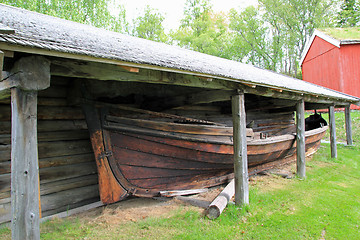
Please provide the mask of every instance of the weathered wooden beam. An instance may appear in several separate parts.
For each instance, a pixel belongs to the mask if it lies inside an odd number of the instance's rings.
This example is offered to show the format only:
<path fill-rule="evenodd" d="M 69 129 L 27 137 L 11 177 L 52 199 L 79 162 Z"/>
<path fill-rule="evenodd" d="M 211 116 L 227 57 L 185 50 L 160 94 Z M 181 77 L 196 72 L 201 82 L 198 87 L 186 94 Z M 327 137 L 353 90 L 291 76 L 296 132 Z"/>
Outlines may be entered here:
<path fill-rule="evenodd" d="M 213 201 L 208 207 L 205 212 L 208 218 L 213 219 L 215 219 L 219 217 L 235 193 L 235 186 L 234 178 Z"/>
<path fill-rule="evenodd" d="M 345 121 L 346 131 L 347 145 L 351 146 L 352 144 L 353 146 L 352 131 L 351 114 L 350 105 L 349 105 L 345 107 Z"/>
<path fill-rule="evenodd" d="M 249 204 L 249 197 L 248 174 L 247 147 L 246 136 L 246 123 L 245 104 L 244 93 L 239 91 L 237 95 L 232 96 L 232 105 L 233 127 L 233 135 L 234 157 L 234 167 L 235 189 L 235 204 L 240 206 Z"/>
<path fill-rule="evenodd" d="M 334 110 L 334 106 L 330 106 L 329 109 L 329 118 L 330 136 L 331 154 L 331 158 L 337 158 L 337 151 L 336 134 L 335 116 Z"/>
<path fill-rule="evenodd" d="M 188 94 L 171 97 L 163 98 L 152 101 L 146 103 L 146 107 L 151 107 L 157 110 L 163 110 L 190 105 L 194 105 L 214 102 L 225 101 L 230 101 L 232 95 L 234 95 L 235 91 L 223 90 L 210 90 L 208 91 L 203 91 L 195 93 Z"/>
<path fill-rule="evenodd" d="M 2 74 L 4 62 L 4 56 L 5 56 L 4 52 L 0 50 L 0 81 L 4 80 L 3 79 Z"/>
<path fill-rule="evenodd" d="M 39 179 L 38 151 L 37 146 L 37 90 L 45 89 L 50 86 L 50 62 L 44 58 L 40 57 L 29 57 L 21 59 L 15 63 L 11 73 L 17 73 L 15 80 L 17 83 L 17 88 L 11 88 L 12 128 L 11 161 L 11 183 L 12 233 L 12 239 L 40 239 L 39 220 L 40 216 Z"/>
<path fill-rule="evenodd" d="M 297 176 L 300 178 L 306 178 L 305 155 L 305 107 L 304 100 L 301 100 L 297 103 L 296 108 L 296 143 L 297 169 Z"/>
<path fill-rule="evenodd" d="M 37 141 L 36 124 L 37 96 L 37 92 L 25 92 L 15 87 L 12 91 L 12 161 L 11 167 L 12 211 L 12 239 L 40 239 L 39 224 L 39 185 L 38 164 Z"/>

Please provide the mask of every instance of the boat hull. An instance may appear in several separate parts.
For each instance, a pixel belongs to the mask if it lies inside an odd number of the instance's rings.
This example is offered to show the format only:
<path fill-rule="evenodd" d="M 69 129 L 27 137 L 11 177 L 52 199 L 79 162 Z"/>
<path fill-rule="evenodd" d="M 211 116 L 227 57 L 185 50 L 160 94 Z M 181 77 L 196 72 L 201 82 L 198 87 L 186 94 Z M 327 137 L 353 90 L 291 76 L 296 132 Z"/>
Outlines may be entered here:
<path fill-rule="evenodd" d="M 163 134 L 159 129 L 148 131 L 138 129 L 134 132 L 131 125 L 120 128 L 112 124 L 89 124 L 89 130 L 92 125 L 91 138 L 98 167 L 100 196 L 103 203 L 112 203 L 123 199 L 130 195 L 145 197 L 153 197 L 159 195 L 160 191 L 182 190 L 204 188 L 221 184 L 233 178 L 233 148 L 231 138 L 220 136 L 203 136 L 196 134 L 190 136 L 179 133 L 173 134 Z M 247 141 L 248 162 L 249 174 L 253 174 L 293 160 L 296 150 L 295 135 L 290 134 L 270 138 Z M 320 140 L 324 135 L 327 127 L 306 132 L 306 154 L 314 153 L 320 145 Z M 94 122 L 96 118 L 89 119 Z"/>

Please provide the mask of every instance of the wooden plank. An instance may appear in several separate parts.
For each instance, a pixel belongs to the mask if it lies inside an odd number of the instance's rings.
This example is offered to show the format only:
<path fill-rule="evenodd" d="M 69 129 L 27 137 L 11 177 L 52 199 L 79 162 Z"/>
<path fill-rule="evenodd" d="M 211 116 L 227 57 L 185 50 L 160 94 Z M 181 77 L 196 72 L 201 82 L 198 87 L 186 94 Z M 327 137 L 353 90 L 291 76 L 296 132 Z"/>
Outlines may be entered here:
<path fill-rule="evenodd" d="M 330 106 L 328 110 L 329 110 L 329 120 L 330 134 L 330 138 L 331 154 L 331 158 L 337 158 L 337 154 L 336 135 L 335 115 L 334 110 L 334 106 Z"/>
<path fill-rule="evenodd" d="M 234 178 L 213 201 L 208 207 L 205 212 L 207 217 L 210 219 L 215 219 L 219 217 L 235 193 L 235 183 Z"/>
<path fill-rule="evenodd" d="M 249 197 L 248 174 L 247 147 L 246 136 L 246 120 L 244 96 L 244 92 L 239 92 L 238 94 L 232 97 L 232 104 L 233 126 L 234 155 L 234 165 L 235 187 L 235 204 L 240 206 L 249 204 Z"/>
<path fill-rule="evenodd" d="M 345 123 L 346 131 L 347 145 L 349 146 L 353 146 L 352 131 L 351 114 L 350 105 L 349 105 L 345 107 Z"/>
<path fill-rule="evenodd" d="M 296 141 L 297 145 L 296 146 L 297 166 L 297 176 L 300 178 L 306 178 L 305 155 L 305 105 L 304 100 L 301 100 L 297 103 L 296 108 Z"/>
<path fill-rule="evenodd" d="M 172 108 L 179 107 L 187 105 L 194 105 L 214 102 L 225 101 L 230 101 L 231 97 L 234 93 L 234 91 L 218 90 L 211 90 L 209 91 L 204 91 L 183 95 L 176 96 L 174 97 L 162 98 L 146 103 L 146 106 L 151 106 L 152 109 L 160 110 L 164 110 Z"/>
<path fill-rule="evenodd" d="M 70 140 L 66 141 L 46 142 L 39 142 L 38 147 L 38 152 L 39 158 L 47 158 L 52 157 L 67 156 L 77 154 L 81 154 L 92 153 L 90 140 Z M 0 162 L 10 160 L 10 146 L 6 145 L 2 146 L 0 144 Z"/>
<path fill-rule="evenodd" d="M 38 132 L 52 132 L 70 130 L 81 130 L 81 129 L 85 130 L 87 129 L 87 125 L 85 120 L 41 120 L 39 121 L 38 122 Z M 0 121 L 0 134 L 10 134 L 11 130 L 11 122 L 9 121 Z"/>
<path fill-rule="evenodd" d="M 93 203 L 79 207 L 73 209 L 67 210 L 63 212 L 57 213 L 53 215 L 48 216 L 41 219 L 40 222 L 42 222 L 54 219 L 63 218 L 68 217 L 72 215 L 77 214 L 88 211 L 92 209 L 100 207 L 104 205 L 101 201 L 98 201 Z"/>
<path fill-rule="evenodd" d="M 93 162 L 95 161 L 93 153 L 88 153 L 86 154 L 81 154 L 65 156 L 55 157 L 51 157 L 47 158 L 39 159 L 39 166 L 40 170 L 43 168 L 54 167 L 68 165 L 82 163 L 89 162 Z M 11 171 L 11 162 L 9 161 L 2 161 L 4 162 L 0 162 L 0 174 L 10 173 Z"/>
<path fill-rule="evenodd" d="M 179 196 L 190 195 L 194 194 L 203 193 L 208 191 L 208 189 L 190 189 L 188 190 L 174 190 L 160 191 L 160 196 L 169 197 Z"/>
<path fill-rule="evenodd" d="M 81 109 L 82 108 L 74 107 L 59 107 L 39 106 L 38 109 L 38 119 L 41 120 L 80 120 L 85 119 L 85 117 Z M 0 105 L 0 121 L 6 121 L 11 119 L 11 115 L 10 106 L 6 105 Z"/>
<path fill-rule="evenodd" d="M 12 94 L 12 153 L 11 186 L 12 192 L 11 196 L 12 216 L 12 239 L 40 239 L 39 220 L 40 216 L 39 203 L 39 181 L 38 164 L 37 141 L 37 118 L 37 93 L 34 91 L 25 92 L 16 88 L 11 90 Z"/>

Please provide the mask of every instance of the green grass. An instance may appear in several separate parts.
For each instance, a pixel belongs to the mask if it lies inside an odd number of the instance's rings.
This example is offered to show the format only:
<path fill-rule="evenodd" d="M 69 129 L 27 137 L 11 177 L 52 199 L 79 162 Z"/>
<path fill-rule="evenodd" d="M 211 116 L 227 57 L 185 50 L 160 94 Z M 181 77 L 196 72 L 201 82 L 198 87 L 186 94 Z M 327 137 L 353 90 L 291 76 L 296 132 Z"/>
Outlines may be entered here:
<path fill-rule="evenodd" d="M 331 159 L 329 144 L 323 144 L 311 161 L 307 162 L 307 180 L 274 178 L 278 181 L 282 181 L 282 187 L 277 189 L 266 189 L 266 185 L 251 185 L 250 190 L 250 205 L 243 209 L 239 209 L 235 206 L 229 205 L 217 220 L 209 220 L 196 211 L 186 211 L 179 209 L 170 217 L 148 218 L 140 221 L 115 224 L 99 224 L 79 218 L 70 218 L 50 221 L 41 225 L 41 239 L 48 239 L 359 239 L 360 233 L 360 149 L 359 144 L 360 128 L 360 112 L 353 112 L 354 141 L 355 145 L 351 147 L 338 145 L 338 159 Z M 336 113 L 336 123 L 338 127 L 338 139 L 345 139 L 344 134 L 340 127 L 343 123 L 343 113 Z M 10 239 L 10 231 L 4 227 L 0 232 L 0 239 Z"/>
<path fill-rule="evenodd" d="M 360 38 L 360 27 L 350 27 L 348 28 L 329 28 L 319 29 L 319 30 L 336 39 L 341 40 L 359 40 Z"/>

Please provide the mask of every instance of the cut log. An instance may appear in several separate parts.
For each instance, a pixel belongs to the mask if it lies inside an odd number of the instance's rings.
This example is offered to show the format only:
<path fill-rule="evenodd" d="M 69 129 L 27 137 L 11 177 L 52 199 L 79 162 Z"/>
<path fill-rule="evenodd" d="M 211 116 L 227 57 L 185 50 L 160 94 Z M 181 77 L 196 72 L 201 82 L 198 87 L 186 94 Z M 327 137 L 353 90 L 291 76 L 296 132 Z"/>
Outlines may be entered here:
<path fill-rule="evenodd" d="M 235 192 L 235 184 L 234 179 L 230 181 L 230 182 L 224 189 L 214 200 L 209 206 L 206 210 L 206 216 L 210 219 L 214 219 L 218 218 L 225 208 L 232 197 L 234 196 Z"/>

